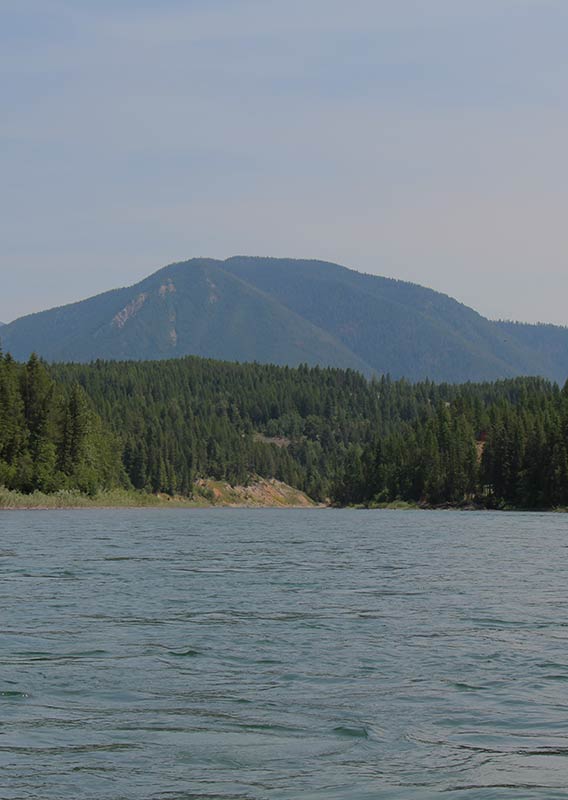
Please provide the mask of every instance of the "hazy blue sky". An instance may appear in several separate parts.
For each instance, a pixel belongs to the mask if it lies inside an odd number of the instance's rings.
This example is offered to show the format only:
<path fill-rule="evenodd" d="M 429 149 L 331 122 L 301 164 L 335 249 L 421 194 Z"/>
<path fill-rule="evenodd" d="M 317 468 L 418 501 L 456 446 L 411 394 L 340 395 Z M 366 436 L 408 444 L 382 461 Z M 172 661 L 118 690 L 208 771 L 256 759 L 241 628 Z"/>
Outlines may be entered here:
<path fill-rule="evenodd" d="M 4 320 L 133 282 L 170 261 L 202 255 L 254 254 L 328 259 L 371 272 L 415 281 L 447 292 L 490 316 L 568 323 L 568 54 L 568 1 L 562 0 L 145 0 L 0 0 L 0 319 Z"/>

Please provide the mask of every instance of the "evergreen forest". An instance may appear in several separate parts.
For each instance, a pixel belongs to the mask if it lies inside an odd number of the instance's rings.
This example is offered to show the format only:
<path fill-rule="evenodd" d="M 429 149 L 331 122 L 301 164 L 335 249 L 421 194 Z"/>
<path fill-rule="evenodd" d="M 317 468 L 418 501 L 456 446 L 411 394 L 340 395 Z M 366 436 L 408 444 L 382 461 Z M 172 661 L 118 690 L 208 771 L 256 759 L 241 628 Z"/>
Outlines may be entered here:
<path fill-rule="evenodd" d="M 63 387 L 54 381 L 45 365 L 33 354 L 24 366 L 0 352 L 0 486 L 26 493 L 38 490 L 47 493 L 72 488 L 91 495 L 105 489 L 128 485 L 128 478 L 123 468 L 119 443 L 116 438 L 93 410 L 92 404 L 79 384 Z"/>
<path fill-rule="evenodd" d="M 89 494 L 118 486 L 152 493 L 191 496 L 198 478 L 210 478 L 243 485 L 259 476 L 281 480 L 319 500 L 341 505 L 376 505 L 405 501 L 429 506 L 475 504 L 491 507 L 547 508 L 568 506 L 568 390 L 541 378 L 515 378 L 497 382 L 459 385 L 365 377 L 354 370 L 303 366 L 297 368 L 222 362 L 195 357 L 153 362 L 106 362 L 46 365 L 34 355 L 23 365 L 6 355 L 0 355 L 0 485 L 25 493 L 73 488 Z"/>

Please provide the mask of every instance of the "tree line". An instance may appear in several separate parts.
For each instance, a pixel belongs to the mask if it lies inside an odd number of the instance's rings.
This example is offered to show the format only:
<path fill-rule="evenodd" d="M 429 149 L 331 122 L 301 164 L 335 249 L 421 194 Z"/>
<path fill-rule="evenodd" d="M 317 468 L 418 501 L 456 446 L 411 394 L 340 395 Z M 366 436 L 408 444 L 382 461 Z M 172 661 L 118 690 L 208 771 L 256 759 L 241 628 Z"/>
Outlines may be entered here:
<path fill-rule="evenodd" d="M 402 424 L 385 437 L 376 437 L 366 445 L 350 449 L 342 475 L 333 488 L 333 495 L 338 503 L 371 505 L 402 500 L 430 505 L 476 503 L 492 508 L 505 506 L 530 509 L 568 506 L 568 387 L 562 389 L 545 381 L 530 379 L 517 379 L 496 384 L 487 393 L 483 387 L 471 385 L 458 388 L 453 399 L 435 403 L 416 419 Z"/>
<path fill-rule="evenodd" d="M 26 493 L 37 490 L 49 493 L 64 489 L 76 489 L 89 494 L 96 494 L 100 490 L 128 484 L 116 440 L 93 410 L 84 390 L 77 384 L 64 388 L 55 382 L 42 362 L 34 354 L 24 366 L 0 352 L 0 486 Z"/>
<path fill-rule="evenodd" d="M 23 366 L 4 354 L 0 358 L 0 484 L 23 491 L 75 488 L 90 492 L 119 485 L 146 491 L 191 496 L 197 478 L 213 478 L 244 485 L 255 475 L 278 478 L 320 500 L 328 498 L 338 504 L 372 505 L 402 500 L 434 505 L 470 502 L 532 508 L 568 506 L 568 389 L 538 378 L 520 378 L 490 383 L 457 385 L 395 381 L 386 376 L 369 380 L 353 370 L 226 363 L 193 357 L 167 361 L 45 365 L 34 356 Z"/>

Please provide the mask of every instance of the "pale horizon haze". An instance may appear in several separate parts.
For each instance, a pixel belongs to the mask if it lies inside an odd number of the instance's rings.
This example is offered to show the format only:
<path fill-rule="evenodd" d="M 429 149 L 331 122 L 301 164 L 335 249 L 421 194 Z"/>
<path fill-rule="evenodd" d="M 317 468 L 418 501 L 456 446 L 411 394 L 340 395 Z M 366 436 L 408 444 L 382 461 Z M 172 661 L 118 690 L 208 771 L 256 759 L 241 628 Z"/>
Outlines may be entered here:
<path fill-rule="evenodd" d="M 568 4 L 563 0 L 352 0 L 159 0 L 0 0 L 1 191 L 0 198 L 0 320 L 5 321 L 135 282 L 168 263 L 200 256 L 223 258 L 238 254 L 330 260 L 362 271 L 412 281 L 449 294 L 489 317 L 568 324 L 568 225 L 567 95 L 568 83 Z"/>

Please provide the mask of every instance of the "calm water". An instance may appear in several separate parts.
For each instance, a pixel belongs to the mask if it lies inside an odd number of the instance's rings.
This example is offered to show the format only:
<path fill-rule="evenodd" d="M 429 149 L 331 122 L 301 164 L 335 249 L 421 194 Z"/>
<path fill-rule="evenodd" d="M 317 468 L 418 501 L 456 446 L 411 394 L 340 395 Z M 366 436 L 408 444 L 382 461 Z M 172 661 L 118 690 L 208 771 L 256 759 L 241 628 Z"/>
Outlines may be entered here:
<path fill-rule="evenodd" d="M 0 513 L 0 795 L 1 799 L 200 800 L 207 798 L 364 800 L 372 798 L 512 798 L 567 798 L 568 786 L 568 517 L 560 515 L 422 512 L 211 510 L 198 511 L 132 510 Z"/>

